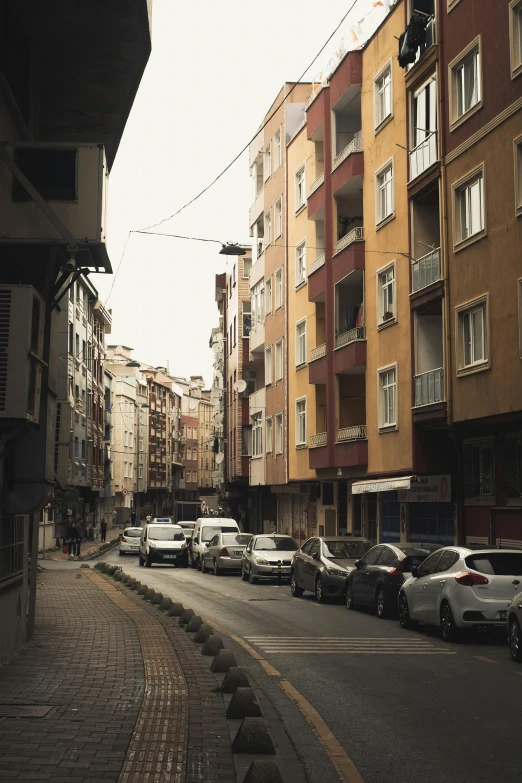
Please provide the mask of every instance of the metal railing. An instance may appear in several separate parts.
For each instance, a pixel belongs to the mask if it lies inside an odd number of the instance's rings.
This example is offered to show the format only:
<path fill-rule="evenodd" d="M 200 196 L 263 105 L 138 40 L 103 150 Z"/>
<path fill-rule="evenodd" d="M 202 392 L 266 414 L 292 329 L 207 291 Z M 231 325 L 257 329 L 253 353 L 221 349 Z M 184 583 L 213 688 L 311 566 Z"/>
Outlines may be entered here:
<path fill-rule="evenodd" d="M 444 372 L 443 368 L 438 368 L 415 376 L 414 375 L 415 398 L 415 407 L 417 407 L 443 401 L 444 397 Z"/>
<path fill-rule="evenodd" d="M 431 131 L 416 147 L 409 151 L 409 164 L 410 180 L 414 179 L 431 166 L 438 159 L 437 140 L 437 131 Z"/>
<path fill-rule="evenodd" d="M 412 292 L 416 292 L 441 279 L 440 248 L 437 248 L 417 260 L 412 262 Z"/>
<path fill-rule="evenodd" d="M 367 439 L 367 425 L 356 425 L 352 426 L 338 429 L 337 436 L 337 441 L 341 442 Z"/>
<path fill-rule="evenodd" d="M 325 178 L 324 172 L 322 172 L 311 185 L 309 189 L 309 196 L 313 194 L 324 182 L 324 178 Z"/>
<path fill-rule="evenodd" d="M 361 326 L 362 327 L 356 327 L 335 337 L 335 348 L 339 348 L 344 346 L 352 342 L 360 340 L 365 340 L 365 327 Z"/>
<path fill-rule="evenodd" d="M 310 447 L 314 447 L 325 446 L 327 443 L 327 433 L 327 432 L 310 435 Z"/>
<path fill-rule="evenodd" d="M 311 349 L 310 354 L 310 361 L 312 361 L 324 357 L 326 354 L 326 343 L 323 344 Z"/>
<path fill-rule="evenodd" d="M 324 253 L 319 256 L 311 263 L 309 271 L 309 275 L 316 271 L 318 269 L 325 264 L 325 255 Z"/>
<path fill-rule="evenodd" d="M 364 241 L 364 228 L 361 226 L 353 229 L 337 241 L 335 251 L 337 253 L 341 252 L 344 249 L 351 244 L 358 241 Z"/>
<path fill-rule="evenodd" d="M 355 136 L 349 144 L 334 158 L 332 171 L 336 169 L 348 156 L 355 152 L 359 152 L 363 150 L 363 141 L 361 136 Z"/>

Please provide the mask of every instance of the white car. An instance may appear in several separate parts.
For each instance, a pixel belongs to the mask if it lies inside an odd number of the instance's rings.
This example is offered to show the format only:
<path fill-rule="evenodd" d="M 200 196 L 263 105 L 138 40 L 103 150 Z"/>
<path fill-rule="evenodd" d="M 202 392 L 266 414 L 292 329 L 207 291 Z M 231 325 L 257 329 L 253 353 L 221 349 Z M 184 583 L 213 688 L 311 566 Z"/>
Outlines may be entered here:
<path fill-rule="evenodd" d="M 151 521 L 151 523 L 158 524 L 171 524 L 173 520 L 169 517 L 154 517 Z"/>
<path fill-rule="evenodd" d="M 522 592 L 519 592 L 513 599 L 507 611 L 507 618 L 508 636 L 511 656 L 514 662 L 522 663 Z"/>
<path fill-rule="evenodd" d="M 165 524 L 152 522 L 146 524 L 142 531 L 139 552 L 139 565 L 150 567 L 155 563 L 188 566 L 187 551 L 187 543 L 182 528 L 171 523 Z"/>
<path fill-rule="evenodd" d="M 124 531 L 120 539 L 119 548 L 119 555 L 122 556 L 128 554 L 139 554 L 139 549 L 140 539 L 142 531 L 142 527 L 127 527 Z"/>
<path fill-rule="evenodd" d="M 280 578 L 291 579 L 291 567 L 292 561 L 299 547 L 297 543 L 291 536 L 275 534 L 260 534 L 253 537 L 243 553 L 241 567 L 242 581 L 248 580 L 251 584 L 256 584 L 259 580 L 267 579 L 271 580 Z"/>
<path fill-rule="evenodd" d="M 194 529 L 193 534 L 189 542 L 188 551 L 189 563 L 191 567 L 201 570 L 202 561 L 202 557 L 208 543 L 215 535 L 221 532 L 226 533 L 240 533 L 239 528 L 235 520 L 227 518 L 204 517 L 197 520 Z"/>
<path fill-rule="evenodd" d="M 492 549 L 474 550 L 462 547 L 445 547 L 432 554 L 419 566 L 412 569 L 412 575 L 402 585 L 399 595 L 399 619 L 401 627 L 406 628 L 413 622 L 418 621 L 440 627 L 442 638 L 447 641 L 455 641 L 463 629 L 505 629 L 508 609 L 515 595 L 519 592 L 522 579 L 522 550 Z"/>

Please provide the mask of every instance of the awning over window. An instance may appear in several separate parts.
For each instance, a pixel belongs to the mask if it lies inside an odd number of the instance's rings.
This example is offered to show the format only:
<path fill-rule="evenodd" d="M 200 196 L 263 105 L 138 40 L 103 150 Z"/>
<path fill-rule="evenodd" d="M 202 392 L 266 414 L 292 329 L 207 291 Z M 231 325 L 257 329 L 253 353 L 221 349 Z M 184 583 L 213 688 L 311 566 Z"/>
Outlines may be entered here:
<path fill-rule="evenodd" d="M 410 489 L 411 483 L 413 476 L 404 476 L 406 477 L 392 478 L 386 478 L 377 480 L 354 482 L 352 485 L 352 494 L 362 494 L 379 492 L 383 492 L 402 489 Z"/>

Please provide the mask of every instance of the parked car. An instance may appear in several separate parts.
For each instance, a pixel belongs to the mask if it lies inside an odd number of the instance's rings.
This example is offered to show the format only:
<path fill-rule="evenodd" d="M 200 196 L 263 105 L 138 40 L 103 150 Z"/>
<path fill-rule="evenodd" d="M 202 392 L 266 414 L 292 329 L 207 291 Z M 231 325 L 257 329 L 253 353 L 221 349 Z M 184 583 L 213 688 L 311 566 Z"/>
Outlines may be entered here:
<path fill-rule="evenodd" d="M 251 584 L 255 584 L 261 579 L 272 579 L 280 577 L 290 579 L 292 559 L 299 547 L 296 541 L 291 536 L 274 534 L 261 534 L 253 537 L 243 553 L 241 571 L 243 581 L 249 580 Z"/>
<path fill-rule="evenodd" d="M 380 544 L 372 548 L 359 560 L 355 562 L 355 567 L 348 577 L 346 587 L 346 605 L 349 610 L 353 609 L 357 606 L 367 606 L 374 607 L 380 619 L 397 612 L 398 597 L 401 585 L 411 575 L 413 567 L 421 565 L 426 558 L 433 552 L 441 549 L 440 545 L 434 544 L 424 544 L 406 543 L 404 544 Z"/>
<path fill-rule="evenodd" d="M 194 530 L 196 523 L 195 521 L 184 521 L 176 523 L 183 529 L 186 539 L 188 540 L 192 538 Z"/>
<path fill-rule="evenodd" d="M 139 549 L 139 565 L 150 567 L 155 563 L 171 564 L 187 567 L 188 563 L 187 554 L 187 543 L 182 528 L 169 522 L 165 524 L 152 522 L 146 524 L 141 533 Z"/>
<path fill-rule="evenodd" d="M 522 592 L 519 592 L 513 599 L 510 604 L 507 611 L 507 618 L 508 636 L 511 656 L 514 661 L 521 663 L 522 661 Z"/>
<path fill-rule="evenodd" d="M 126 554 L 139 554 L 139 546 L 142 529 L 141 527 L 126 527 L 124 530 L 119 542 L 119 555 L 122 556 Z"/>
<path fill-rule="evenodd" d="M 188 547 L 188 551 L 189 563 L 191 567 L 201 569 L 202 556 L 207 544 L 217 533 L 221 532 L 240 533 L 239 528 L 235 520 L 227 518 L 206 517 L 197 519 Z"/>
<path fill-rule="evenodd" d="M 202 556 L 202 573 L 208 569 L 213 571 L 216 576 L 225 571 L 241 571 L 241 567 L 243 551 L 249 543 L 252 537 L 250 534 L 220 532 L 216 534 L 207 544 Z"/>
<path fill-rule="evenodd" d="M 460 632 L 466 629 L 496 629 L 505 630 L 508 609 L 520 588 L 522 580 L 522 551 L 511 549 L 484 549 L 479 551 L 461 547 L 445 547 L 427 558 L 421 566 L 412 569 L 412 575 L 402 586 L 399 596 L 399 619 L 402 627 L 406 628 L 415 620 L 440 627 L 443 640 L 450 641 L 457 640 Z"/>
<path fill-rule="evenodd" d="M 173 520 L 169 517 L 154 517 L 151 521 L 151 523 L 158 524 L 156 523 L 163 524 L 171 524 Z"/>
<path fill-rule="evenodd" d="M 344 595 L 346 588 L 346 581 L 349 574 L 355 567 L 355 562 L 362 557 L 372 547 L 372 543 L 365 538 L 351 537 L 312 537 L 296 552 L 291 569 L 291 592 L 294 597 L 301 597 L 305 590 L 315 593 L 316 599 L 319 603 L 323 602 L 326 598 Z"/>

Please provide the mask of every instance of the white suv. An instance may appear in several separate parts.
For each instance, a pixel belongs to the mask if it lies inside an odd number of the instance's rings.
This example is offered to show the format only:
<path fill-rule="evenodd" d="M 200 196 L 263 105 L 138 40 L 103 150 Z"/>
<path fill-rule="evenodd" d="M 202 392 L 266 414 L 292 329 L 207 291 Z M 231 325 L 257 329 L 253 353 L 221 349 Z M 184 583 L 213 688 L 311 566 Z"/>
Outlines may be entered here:
<path fill-rule="evenodd" d="M 514 596 L 519 592 L 522 581 L 522 551 L 511 549 L 495 549 L 473 550 L 462 547 L 447 547 L 434 552 L 420 566 L 412 568 L 412 575 L 402 585 L 399 595 L 399 619 L 401 627 L 406 628 L 414 621 L 419 621 L 440 627 L 442 636 L 447 642 L 456 640 L 461 630 L 491 627 L 505 630 L 507 610 Z"/>
<path fill-rule="evenodd" d="M 187 552 L 187 545 L 183 529 L 177 525 L 172 524 L 152 523 L 145 524 L 141 535 L 139 553 L 139 565 L 150 567 L 155 563 L 171 564 L 177 566 L 187 567 L 188 563 Z"/>

